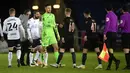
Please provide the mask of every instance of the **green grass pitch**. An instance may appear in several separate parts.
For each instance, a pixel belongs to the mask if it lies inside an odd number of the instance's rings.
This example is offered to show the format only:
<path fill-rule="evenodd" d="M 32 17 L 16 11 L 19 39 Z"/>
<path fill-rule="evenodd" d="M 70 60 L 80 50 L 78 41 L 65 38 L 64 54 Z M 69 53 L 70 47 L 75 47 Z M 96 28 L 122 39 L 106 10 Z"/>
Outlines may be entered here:
<path fill-rule="evenodd" d="M 71 54 L 69 53 L 65 53 L 63 58 L 62 63 L 66 64 L 66 66 L 61 68 L 55 68 L 48 66 L 48 68 L 34 67 L 28 67 L 30 66 L 22 67 L 18 68 L 17 65 L 16 58 L 16 54 L 13 54 L 12 67 L 13 68 L 9 68 L 7 67 L 8 65 L 7 54 L 0 54 L 0 73 L 116 73 L 114 72 L 121 73 L 130 73 L 130 70 L 122 70 L 125 66 L 125 62 L 124 53 L 122 52 L 115 52 L 115 56 L 119 59 L 121 60 L 120 68 L 116 71 L 115 69 L 115 65 L 113 61 L 112 69 L 109 71 L 104 70 L 106 69 L 107 63 L 103 62 L 103 69 L 97 70 L 93 69 L 98 65 L 97 60 L 96 53 L 92 52 L 89 52 L 88 55 L 88 60 L 86 62 L 86 69 L 76 69 L 72 68 L 72 61 Z M 48 64 L 52 64 L 56 62 L 55 61 L 53 53 L 49 53 L 49 55 Z M 78 53 L 80 52 L 76 53 L 77 59 L 77 65 L 80 65 L 81 63 L 81 61 L 82 53 Z"/>

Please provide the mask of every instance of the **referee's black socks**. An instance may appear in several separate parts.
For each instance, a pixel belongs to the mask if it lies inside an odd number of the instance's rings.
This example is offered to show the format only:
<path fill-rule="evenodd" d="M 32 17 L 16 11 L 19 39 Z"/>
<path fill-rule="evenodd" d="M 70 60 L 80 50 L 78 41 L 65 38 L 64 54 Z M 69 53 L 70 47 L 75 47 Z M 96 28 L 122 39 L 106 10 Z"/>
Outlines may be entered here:
<path fill-rule="evenodd" d="M 100 52 L 97 52 L 97 57 L 98 61 L 99 64 L 102 64 L 100 57 L 99 59 L 98 57 L 100 54 Z"/>
<path fill-rule="evenodd" d="M 129 67 L 130 65 L 130 50 L 129 52 Z"/>
<path fill-rule="evenodd" d="M 108 67 L 106 68 L 111 68 L 113 58 L 114 58 L 112 53 L 109 52 L 110 57 L 109 60 Z"/>
<path fill-rule="evenodd" d="M 110 56 L 108 66 L 107 68 L 111 68 L 112 62 L 112 58 Z"/>
<path fill-rule="evenodd" d="M 87 53 L 83 53 L 82 56 L 82 65 L 86 65 L 85 64 L 87 57 Z"/>
<path fill-rule="evenodd" d="M 129 53 L 125 53 L 126 65 L 129 66 Z"/>
<path fill-rule="evenodd" d="M 113 59 L 115 63 L 117 60 L 113 54 L 114 53 L 109 53 L 109 54 L 112 59 L 112 61 Z"/>

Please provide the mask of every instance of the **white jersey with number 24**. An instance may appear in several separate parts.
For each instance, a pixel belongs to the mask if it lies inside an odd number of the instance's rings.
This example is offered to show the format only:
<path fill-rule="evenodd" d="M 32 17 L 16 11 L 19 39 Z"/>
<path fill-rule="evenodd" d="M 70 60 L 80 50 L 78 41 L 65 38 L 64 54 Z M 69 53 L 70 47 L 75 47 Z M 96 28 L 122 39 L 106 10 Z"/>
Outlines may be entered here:
<path fill-rule="evenodd" d="M 7 17 L 9 18 L 5 19 L 3 24 L 4 24 L 3 28 L 3 32 L 7 34 L 8 41 L 9 40 L 15 40 L 20 39 L 20 30 L 23 31 L 24 31 L 23 26 L 22 27 L 21 22 L 19 18 L 15 17 Z"/>

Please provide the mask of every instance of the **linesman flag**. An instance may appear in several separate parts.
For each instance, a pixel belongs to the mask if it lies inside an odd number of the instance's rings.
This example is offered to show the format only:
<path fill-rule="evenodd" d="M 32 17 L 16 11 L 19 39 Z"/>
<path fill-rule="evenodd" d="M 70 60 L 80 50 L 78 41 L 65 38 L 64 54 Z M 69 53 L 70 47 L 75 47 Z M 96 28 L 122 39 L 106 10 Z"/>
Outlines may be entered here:
<path fill-rule="evenodd" d="M 109 55 L 108 50 L 105 43 L 104 42 L 103 48 L 99 56 L 100 59 L 106 62 L 108 62 L 109 58 Z"/>

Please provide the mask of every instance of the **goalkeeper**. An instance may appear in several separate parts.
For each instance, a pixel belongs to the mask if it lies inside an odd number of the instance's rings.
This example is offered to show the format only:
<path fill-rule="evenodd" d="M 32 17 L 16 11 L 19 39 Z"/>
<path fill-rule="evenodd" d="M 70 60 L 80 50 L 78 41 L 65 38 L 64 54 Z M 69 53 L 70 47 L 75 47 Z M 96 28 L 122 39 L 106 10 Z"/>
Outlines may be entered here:
<path fill-rule="evenodd" d="M 45 11 L 46 11 L 42 16 L 43 23 L 42 36 L 42 41 L 41 41 L 43 49 L 43 52 L 46 53 L 46 48 L 50 45 L 52 45 L 54 49 L 54 55 L 57 62 L 57 59 L 59 55 L 58 51 L 58 47 L 57 40 L 58 39 L 59 41 L 60 39 L 60 38 L 57 27 L 55 22 L 55 18 L 54 14 L 51 13 L 51 9 L 52 9 L 50 4 L 47 4 L 45 7 Z M 44 57 L 43 55 L 44 59 L 47 59 Z M 58 38 L 56 40 L 56 37 Z M 43 65 L 46 66 L 46 64 Z M 56 32 L 56 36 L 55 35 Z"/>

